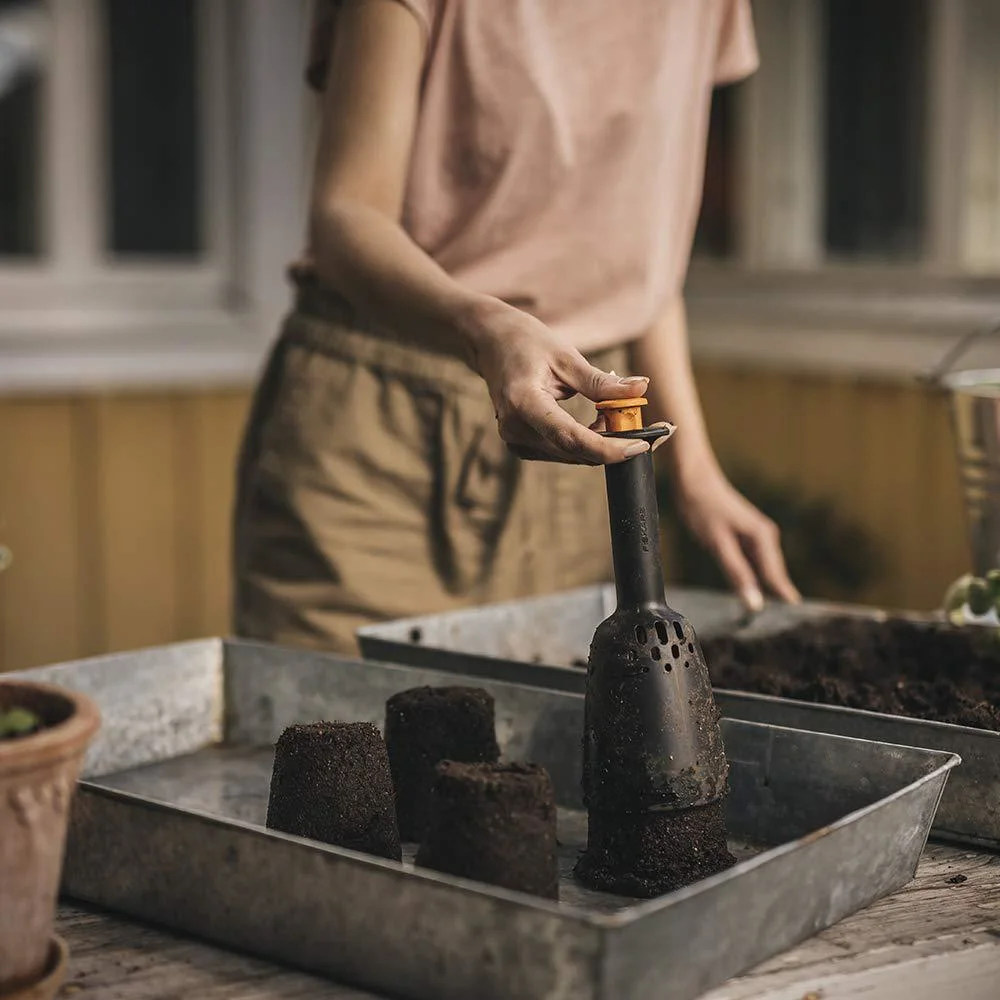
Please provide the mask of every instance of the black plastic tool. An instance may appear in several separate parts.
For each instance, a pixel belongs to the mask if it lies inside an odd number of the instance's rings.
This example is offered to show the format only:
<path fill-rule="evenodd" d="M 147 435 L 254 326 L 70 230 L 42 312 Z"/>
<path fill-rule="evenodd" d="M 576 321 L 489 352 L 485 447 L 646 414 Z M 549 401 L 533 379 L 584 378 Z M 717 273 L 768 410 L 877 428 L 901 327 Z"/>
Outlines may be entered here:
<path fill-rule="evenodd" d="M 617 610 L 597 628 L 590 648 L 585 706 L 583 790 L 591 820 L 587 854 L 581 863 L 584 870 L 608 849 L 595 839 L 617 838 L 625 817 L 685 810 L 717 803 L 725 796 L 728 767 L 707 667 L 694 629 L 684 617 L 665 603 L 655 480 L 651 451 L 605 469 L 617 596 Z M 641 411 L 645 398 L 601 403 L 611 435 L 653 439 L 671 432 L 670 426 L 643 428 Z M 618 858 L 615 863 L 640 868 L 646 881 L 656 882 L 656 857 L 641 857 L 644 847 L 637 843 L 637 858 Z"/>

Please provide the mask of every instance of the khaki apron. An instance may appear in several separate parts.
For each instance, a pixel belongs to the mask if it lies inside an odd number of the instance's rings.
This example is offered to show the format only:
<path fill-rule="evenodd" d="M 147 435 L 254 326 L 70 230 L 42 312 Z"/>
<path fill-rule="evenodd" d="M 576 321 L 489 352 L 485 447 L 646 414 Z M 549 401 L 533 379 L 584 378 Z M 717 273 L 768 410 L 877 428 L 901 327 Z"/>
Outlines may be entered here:
<path fill-rule="evenodd" d="M 599 468 L 519 461 L 501 443 L 485 383 L 457 357 L 433 353 L 393 339 L 361 323 L 348 304 L 334 294 L 309 286 L 301 289 L 255 393 L 239 459 L 234 524 L 234 629 L 240 636 L 355 655 L 355 629 L 371 623 L 564 590 L 611 579 L 611 560 L 603 470 Z M 591 358 L 602 369 L 624 371 L 625 348 Z M 588 423 L 596 416 L 591 402 L 577 397 L 565 405 L 574 416 Z"/>

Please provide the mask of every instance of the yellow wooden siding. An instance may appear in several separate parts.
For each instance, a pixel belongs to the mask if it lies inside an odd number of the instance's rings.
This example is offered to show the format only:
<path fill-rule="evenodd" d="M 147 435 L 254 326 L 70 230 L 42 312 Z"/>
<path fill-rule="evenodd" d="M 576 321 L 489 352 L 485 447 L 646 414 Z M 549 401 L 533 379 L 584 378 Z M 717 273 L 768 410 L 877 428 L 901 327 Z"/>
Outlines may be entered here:
<path fill-rule="evenodd" d="M 0 400 L 0 539 L 15 551 L 15 565 L 0 577 L 0 669 L 16 669 L 52 661 L 227 631 L 229 523 L 235 454 L 248 400 L 245 391 Z M 944 586 L 966 567 L 966 551 L 946 403 L 916 386 L 701 366 L 698 374 L 709 425 L 724 465 L 749 469 L 832 501 L 879 539 L 889 560 L 886 577 L 863 598 L 892 606 L 934 607 Z"/>
<path fill-rule="evenodd" d="M 0 539 L 14 551 L 14 565 L 0 577 L 0 669 L 16 669 L 68 658 L 226 632 L 228 613 L 228 552 L 233 460 L 248 400 L 245 391 L 63 398 L 0 400 Z"/>

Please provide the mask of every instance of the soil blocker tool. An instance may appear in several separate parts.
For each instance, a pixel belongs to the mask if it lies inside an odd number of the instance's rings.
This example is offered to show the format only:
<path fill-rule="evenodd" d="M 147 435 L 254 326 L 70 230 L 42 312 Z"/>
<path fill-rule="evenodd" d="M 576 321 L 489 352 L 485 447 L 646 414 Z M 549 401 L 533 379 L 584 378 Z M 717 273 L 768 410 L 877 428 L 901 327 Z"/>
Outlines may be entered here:
<path fill-rule="evenodd" d="M 723 802 L 726 791 L 728 767 L 706 662 L 692 624 L 665 603 L 652 451 L 605 468 L 618 608 L 595 631 L 589 654 L 585 701 L 583 791 L 589 819 L 587 849 L 576 865 L 576 876 L 588 886 L 634 896 L 652 897 L 718 872 L 735 863 L 726 846 Z M 607 435 L 652 441 L 673 432 L 669 425 L 643 427 L 644 397 L 597 403 L 606 418 Z"/>

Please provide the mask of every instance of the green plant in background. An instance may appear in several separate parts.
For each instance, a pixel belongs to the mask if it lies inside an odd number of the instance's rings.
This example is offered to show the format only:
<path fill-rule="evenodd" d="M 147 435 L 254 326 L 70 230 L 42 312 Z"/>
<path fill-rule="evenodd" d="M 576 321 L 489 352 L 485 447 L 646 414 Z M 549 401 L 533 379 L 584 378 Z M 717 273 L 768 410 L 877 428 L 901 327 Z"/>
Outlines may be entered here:
<path fill-rule="evenodd" d="M 950 585 L 945 594 L 942 604 L 943 611 L 953 625 L 962 625 L 972 620 L 988 617 L 995 623 L 1000 619 L 1000 569 L 992 569 L 983 577 L 977 577 L 971 574 L 965 574 Z"/>
<path fill-rule="evenodd" d="M 876 582 L 884 571 L 884 555 L 876 542 L 862 527 L 840 515 L 830 502 L 805 497 L 797 488 L 775 484 L 748 471 L 731 475 L 731 481 L 748 499 L 777 523 L 781 532 L 783 548 L 790 575 L 802 592 L 810 597 L 839 601 L 855 600 Z M 675 581 L 682 585 L 720 589 L 729 586 L 716 563 L 684 527 L 676 523 L 669 482 L 660 480 L 660 510 L 674 525 L 671 565 L 676 569 Z"/>

